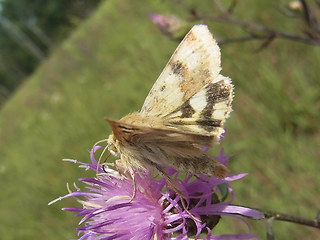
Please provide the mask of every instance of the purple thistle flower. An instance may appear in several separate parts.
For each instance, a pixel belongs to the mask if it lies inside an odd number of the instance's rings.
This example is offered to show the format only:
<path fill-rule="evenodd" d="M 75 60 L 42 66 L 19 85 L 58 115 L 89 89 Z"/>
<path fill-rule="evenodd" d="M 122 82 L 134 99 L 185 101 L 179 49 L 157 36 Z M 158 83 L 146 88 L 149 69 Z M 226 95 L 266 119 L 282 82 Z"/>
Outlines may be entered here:
<path fill-rule="evenodd" d="M 124 240 L 131 239 L 135 240 L 148 239 L 152 240 L 183 239 L 252 239 L 260 236 L 250 233 L 218 235 L 212 236 L 212 230 L 222 216 L 228 216 L 236 218 L 248 225 L 240 215 L 256 218 L 263 218 L 263 214 L 255 210 L 243 207 L 230 205 L 234 197 L 234 193 L 228 182 L 238 180 L 247 174 L 238 174 L 229 176 L 224 179 L 202 176 L 198 179 L 193 179 L 191 175 L 187 175 L 183 180 L 178 180 L 178 172 L 172 169 L 167 172 L 179 183 L 183 192 L 187 193 L 186 197 L 189 213 L 181 206 L 180 197 L 168 188 L 164 179 L 159 180 L 147 174 L 143 177 L 136 173 L 135 180 L 137 188 L 134 198 L 130 201 L 133 191 L 133 182 L 131 178 L 109 168 L 99 166 L 99 174 L 94 178 L 82 178 L 78 180 L 87 184 L 86 191 L 77 190 L 55 200 L 49 204 L 68 197 L 74 197 L 84 206 L 80 208 L 65 208 L 61 210 L 76 212 L 76 216 L 83 216 L 79 224 L 85 223 L 78 229 L 79 240 L 85 239 L 92 240 L 101 239 L 106 240 L 117 239 Z M 218 185 L 225 186 L 231 195 L 231 200 L 226 202 L 220 202 L 217 194 L 219 190 Z M 94 157 L 94 153 L 99 147 L 95 147 L 91 152 L 91 164 L 83 163 L 73 160 L 66 160 L 76 162 L 82 167 L 96 171 L 97 163 Z M 219 157 L 214 157 L 226 165 L 230 156 L 225 156 L 222 148 Z M 200 237 L 201 234 L 205 233 L 206 237 Z M 85 200 L 78 199 L 83 196 Z M 195 220 L 201 218 L 201 222 Z"/>
<path fill-rule="evenodd" d="M 149 16 L 151 20 L 160 31 L 173 39 L 183 40 L 182 39 L 189 30 L 192 25 L 193 27 L 193 24 L 189 24 L 185 21 L 173 15 L 159 14 L 150 14 Z"/>

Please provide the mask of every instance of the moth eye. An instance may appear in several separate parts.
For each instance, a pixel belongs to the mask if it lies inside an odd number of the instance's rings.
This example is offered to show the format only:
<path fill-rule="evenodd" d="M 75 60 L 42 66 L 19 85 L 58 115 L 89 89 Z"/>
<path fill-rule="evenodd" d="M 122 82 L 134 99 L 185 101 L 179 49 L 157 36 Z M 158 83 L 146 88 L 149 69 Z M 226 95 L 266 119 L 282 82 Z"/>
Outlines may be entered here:
<path fill-rule="evenodd" d="M 110 144 L 112 145 L 108 145 L 110 146 L 108 147 L 109 151 L 112 151 L 116 153 L 117 151 L 118 153 L 118 151 L 114 144 Z"/>
<path fill-rule="evenodd" d="M 119 155 L 118 150 L 115 145 L 116 140 L 114 136 L 112 135 L 110 135 L 108 139 L 108 143 L 107 147 L 109 151 L 111 154 L 116 156 Z"/>
<path fill-rule="evenodd" d="M 112 143 L 107 146 L 110 153 L 115 156 L 119 156 L 119 152 L 115 145 Z"/>

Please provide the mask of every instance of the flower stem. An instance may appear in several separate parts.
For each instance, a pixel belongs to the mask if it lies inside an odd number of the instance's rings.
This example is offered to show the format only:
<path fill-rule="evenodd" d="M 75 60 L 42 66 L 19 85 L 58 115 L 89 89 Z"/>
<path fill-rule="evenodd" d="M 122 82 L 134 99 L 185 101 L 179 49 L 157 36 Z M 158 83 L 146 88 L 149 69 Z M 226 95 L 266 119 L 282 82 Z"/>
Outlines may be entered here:
<path fill-rule="evenodd" d="M 264 214 L 265 218 L 272 218 L 275 220 L 284 221 L 293 223 L 303 225 L 320 229 L 320 211 L 319 211 L 314 219 L 312 219 L 304 218 L 288 214 L 280 213 L 275 211 L 265 210 L 257 208 L 251 208 L 259 211 Z"/>

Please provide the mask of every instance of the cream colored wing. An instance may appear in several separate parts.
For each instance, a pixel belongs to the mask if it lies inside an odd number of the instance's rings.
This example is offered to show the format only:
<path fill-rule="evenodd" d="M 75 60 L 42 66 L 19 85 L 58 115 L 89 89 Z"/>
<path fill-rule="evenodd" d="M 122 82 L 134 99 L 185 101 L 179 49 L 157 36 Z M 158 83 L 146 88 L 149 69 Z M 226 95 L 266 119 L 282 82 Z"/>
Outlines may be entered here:
<path fill-rule="evenodd" d="M 173 54 L 168 63 L 150 91 L 146 99 L 140 112 L 144 114 L 155 116 L 163 116 L 174 111 L 204 87 L 218 77 L 221 69 L 220 64 L 220 50 L 216 42 L 212 36 L 206 25 L 195 25 L 184 38 Z"/>
<path fill-rule="evenodd" d="M 233 99 L 233 86 L 230 78 L 219 75 L 210 83 L 206 85 L 198 92 L 179 107 L 172 112 L 163 117 L 164 124 L 171 129 L 186 132 L 195 133 L 203 135 L 215 135 L 217 140 L 219 140 L 221 134 L 224 132 L 223 125 L 226 119 L 232 110 L 231 104 Z"/>

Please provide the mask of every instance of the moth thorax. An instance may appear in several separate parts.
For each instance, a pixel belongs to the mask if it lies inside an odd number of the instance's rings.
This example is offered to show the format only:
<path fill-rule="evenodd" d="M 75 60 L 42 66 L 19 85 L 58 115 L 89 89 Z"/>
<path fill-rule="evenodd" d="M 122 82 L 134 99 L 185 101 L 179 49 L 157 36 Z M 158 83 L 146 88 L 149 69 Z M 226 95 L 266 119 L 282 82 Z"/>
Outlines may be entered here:
<path fill-rule="evenodd" d="M 108 138 L 107 143 L 107 147 L 110 153 L 115 156 L 119 156 L 119 152 L 116 146 L 116 141 L 117 141 L 112 133 Z"/>

